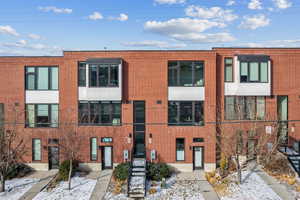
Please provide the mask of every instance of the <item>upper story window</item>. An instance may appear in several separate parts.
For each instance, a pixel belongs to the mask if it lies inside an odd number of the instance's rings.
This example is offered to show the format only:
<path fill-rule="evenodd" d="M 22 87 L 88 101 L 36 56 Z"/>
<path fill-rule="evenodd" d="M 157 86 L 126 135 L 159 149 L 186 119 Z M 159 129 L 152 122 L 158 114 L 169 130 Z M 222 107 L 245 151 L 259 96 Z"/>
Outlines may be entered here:
<path fill-rule="evenodd" d="M 78 65 L 78 86 L 85 87 L 86 85 L 86 63 L 84 62 L 79 62 Z"/>
<path fill-rule="evenodd" d="M 224 75 L 225 82 L 233 82 L 233 58 L 225 58 L 224 61 L 225 72 Z"/>
<path fill-rule="evenodd" d="M 187 126 L 198 125 L 204 125 L 204 114 L 203 101 L 169 101 L 168 106 L 168 124 L 171 125 Z"/>
<path fill-rule="evenodd" d="M 59 124 L 58 117 L 58 104 L 26 104 L 26 127 L 31 127 L 29 128 L 38 127 L 58 127 L 58 122 Z"/>
<path fill-rule="evenodd" d="M 26 90 L 58 90 L 58 67 L 54 66 L 45 66 L 33 67 L 29 66 L 25 68 L 26 82 Z"/>
<path fill-rule="evenodd" d="M 121 104 L 120 102 L 100 101 L 102 102 L 96 101 L 80 101 L 78 111 L 79 109 L 78 122 L 79 124 L 84 125 L 120 125 L 121 121 Z"/>
<path fill-rule="evenodd" d="M 204 86 L 204 62 L 202 61 L 169 61 L 168 64 L 168 85 L 171 86 L 187 86 L 185 87 L 192 86 L 196 87 L 203 86 Z"/>
<path fill-rule="evenodd" d="M 90 64 L 89 67 L 89 86 L 92 87 L 118 87 L 119 83 L 119 65 L 115 64 Z"/>

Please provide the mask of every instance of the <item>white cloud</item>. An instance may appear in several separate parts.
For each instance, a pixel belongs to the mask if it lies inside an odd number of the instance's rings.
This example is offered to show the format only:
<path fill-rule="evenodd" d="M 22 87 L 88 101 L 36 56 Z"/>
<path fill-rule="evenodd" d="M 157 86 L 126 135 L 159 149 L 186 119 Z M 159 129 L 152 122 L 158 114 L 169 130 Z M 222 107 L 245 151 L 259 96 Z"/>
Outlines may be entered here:
<path fill-rule="evenodd" d="M 288 0 L 273 0 L 274 3 L 276 7 L 280 9 L 284 9 L 288 8 L 292 6 L 292 2 L 291 2 Z"/>
<path fill-rule="evenodd" d="M 225 5 L 230 6 L 231 6 L 235 4 L 236 3 L 235 0 L 228 0 L 227 4 Z"/>
<path fill-rule="evenodd" d="M 244 16 L 244 18 L 241 24 L 240 23 L 240 28 L 249 29 L 255 30 L 256 29 L 260 27 L 264 27 L 269 25 L 270 23 L 270 19 L 268 19 L 265 15 L 261 14 L 257 15 L 251 16 Z"/>
<path fill-rule="evenodd" d="M 71 14 L 73 10 L 69 8 L 58 8 L 54 6 L 47 6 L 45 7 L 39 6 L 38 9 L 45 12 L 51 12 L 65 14 Z"/>
<path fill-rule="evenodd" d="M 92 20 L 98 20 L 103 19 L 103 18 L 102 14 L 98 12 L 95 12 L 87 17 Z"/>
<path fill-rule="evenodd" d="M 122 43 L 123 46 L 136 47 L 145 47 L 162 48 L 166 49 L 173 48 L 182 48 L 186 47 L 186 44 L 183 43 L 179 44 L 170 44 L 167 42 L 163 41 L 149 40 L 144 40 L 146 41 L 134 42 L 126 42 Z"/>
<path fill-rule="evenodd" d="M 120 17 L 110 17 L 107 19 L 111 20 L 126 21 L 128 20 L 128 15 L 123 13 L 122 13 L 118 16 Z"/>
<path fill-rule="evenodd" d="M 231 42 L 235 40 L 235 39 L 231 34 L 227 33 L 215 33 L 211 34 L 195 33 L 188 33 L 186 34 L 176 34 L 172 35 L 173 38 L 180 41 L 195 43 L 216 43 Z"/>
<path fill-rule="evenodd" d="M 244 47 L 260 48 L 277 47 L 299 47 L 300 43 L 300 39 L 296 39 L 292 40 L 275 40 L 259 42 L 255 42 L 241 43 L 240 45 Z"/>
<path fill-rule="evenodd" d="M 248 8 L 253 10 L 262 9 L 262 2 L 259 0 L 251 0 L 248 4 Z"/>
<path fill-rule="evenodd" d="M 223 8 L 219 7 L 214 7 L 208 8 L 191 5 L 185 9 L 185 13 L 187 16 L 200 18 L 209 19 L 214 19 L 222 21 L 232 21 L 238 18 L 238 16 L 234 14 L 232 10 L 224 10 Z"/>
<path fill-rule="evenodd" d="M 186 2 L 186 0 L 155 0 L 156 3 L 161 4 L 181 4 Z"/>
<path fill-rule="evenodd" d="M 35 40 L 40 40 L 42 37 L 41 36 L 37 34 L 31 34 L 33 33 L 29 34 L 28 33 L 28 37 Z"/>
<path fill-rule="evenodd" d="M 0 33 L 6 34 L 14 36 L 18 36 L 21 34 L 17 33 L 17 31 L 15 29 L 8 25 L 4 26 L 0 26 Z"/>

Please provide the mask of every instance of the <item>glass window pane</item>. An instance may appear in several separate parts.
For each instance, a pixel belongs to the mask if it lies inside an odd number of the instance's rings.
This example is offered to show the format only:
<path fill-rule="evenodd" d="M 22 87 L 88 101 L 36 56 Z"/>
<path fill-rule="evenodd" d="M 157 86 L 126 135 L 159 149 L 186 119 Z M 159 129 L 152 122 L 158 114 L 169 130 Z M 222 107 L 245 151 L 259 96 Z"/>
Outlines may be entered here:
<path fill-rule="evenodd" d="M 108 69 L 109 65 L 100 65 L 99 70 L 99 78 L 98 76 L 99 82 L 99 86 L 108 86 L 109 82 L 108 84 L 109 77 L 108 76 L 109 70 L 108 72 L 109 68 Z"/>
<path fill-rule="evenodd" d="M 236 97 L 235 108 L 235 112 L 237 116 L 237 119 L 240 120 L 244 120 L 245 118 L 245 98 L 243 97 Z"/>
<path fill-rule="evenodd" d="M 93 161 L 97 160 L 97 138 L 92 138 L 91 141 L 91 160 L 93 160 Z"/>
<path fill-rule="evenodd" d="M 194 77 L 195 77 L 194 81 L 194 85 L 197 86 L 203 86 L 204 84 L 204 66 L 203 62 L 195 62 L 194 65 Z"/>
<path fill-rule="evenodd" d="M 51 89 L 54 90 L 58 90 L 58 67 L 53 67 L 49 68 L 51 69 Z"/>
<path fill-rule="evenodd" d="M 192 78 L 193 80 L 192 67 L 192 62 L 188 61 L 181 61 L 180 64 L 180 85 L 183 86 L 193 86 L 193 82 Z"/>
<path fill-rule="evenodd" d="M 241 82 L 247 82 L 248 80 L 248 63 L 244 62 L 241 62 L 241 66 L 240 71 L 241 69 L 240 76 L 241 74 L 240 81 Z"/>
<path fill-rule="evenodd" d="M 3 127 L 5 118 L 4 117 L 4 104 L 2 103 L 0 103 L 0 128 Z"/>
<path fill-rule="evenodd" d="M 49 118 L 49 114 L 48 105 L 37 105 L 37 111 L 36 122 L 38 127 L 49 127 L 50 123 Z"/>
<path fill-rule="evenodd" d="M 28 108 L 26 108 L 27 112 L 27 117 L 26 115 L 27 121 L 27 126 L 30 127 L 35 127 L 35 106 L 31 104 L 30 106 L 29 104 L 25 106 Z"/>
<path fill-rule="evenodd" d="M 49 88 L 49 82 L 48 78 L 49 80 L 48 73 L 48 67 L 39 67 L 38 70 L 38 82 L 37 89 L 42 90 L 48 90 Z"/>
<path fill-rule="evenodd" d="M 58 127 L 59 120 L 58 116 L 59 112 L 58 109 L 58 105 L 53 104 L 52 106 L 51 104 L 51 127 Z"/>
<path fill-rule="evenodd" d="M 178 113 L 179 106 L 179 102 L 169 102 L 168 105 L 168 123 L 171 125 L 178 124 L 179 120 Z"/>
<path fill-rule="evenodd" d="M 98 124 L 100 121 L 99 122 L 100 118 L 100 106 L 99 102 L 91 102 L 90 105 L 90 123 L 93 124 Z"/>
<path fill-rule="evenodd" d="M 266 62 L 262 62 L 264 63 L 260 63 L 260 81 L 263 82 L 268 82 L 268 63 Z"/>
<path fill-rule="evenodd" d="M 78 123 L 85 124 L 89 123 L 89 104 L 87 103 L 79 103 L 79 110 Z"/>
<path fill-rule="evenodd" d="M 27 67 L 26 70 L 26 89 L 30 90 L 34 90 L 35 88 L 35 68 L 33 67 Z"/>
<path fill-rule="evenodd" d="M 245 97 L 246 113 L 245 111 L 246 119 L 254 120 L 256 117 L 256 112 L 255 97 Z"/>
<path fill-rule="evenodd" d="M 41 140 L 39 139 L 34 139 L 33 142 L 33 160 L 41 160 Z"/>
<path fill-rule="evenodd" d="M 204 119 L 203 121 L 204 117 L 203 102 L 195 102 L 195 124 L 198 125 L 204 125 Z"/>
<path fill-rule="evenodd" d="M 121 122 L 121 104 L 119 103 L 113 103 L 112 105 L 113 111 L 112 118 L 113 116 L 112 123 L 114 125 L 119 125 Z"/>
<path fill-rule="evenodd" d="M 230 120 L 232 120 L 236 118 L 235 113 L 235 111 L 234 106 L 235 108 L 234 101 L 234 97 L 225 97 L 225 119 Z"/>
<path fill-rule="evenodd" d="M 86 85 L 86 63 L 82 62 L 80 62 L 78 68 L 78 85 L 81 86 L 85 87 Z"/>
<path fill-rule="evenodd" d="M 111 65 L 110 68 L 110 86 L 118 86 L 118 78 L 119 80 L 118 73 L 118 69 L 119 69 L 118 65 Z"/>
<path fill-rule="evenodd" d="M 110 113 L 110 108 L 111 104 L 109 103 L 102 103 L 101 106 L 101 123 L 105 125 L 108 124 L 106 125 L 113 123 L 111 122 Z"/>
<path fill-rule="evenodd" d="M 228 65 L 233 64 L 233 59 L 231 58 L 226 58 L 225 60 L 225 64 L 230 64 Z"/>
<path fill-rule="evenodd" d="M 192 125 L 193 123 L 193 117 L 192 102 L 180 102 L 180 123 L 183 125 Z"/>
<path fill-rule="evenodd" d="M 256 101 L 257 103 L 257 119 L 260 120 L 264 119 L 265 117 L 265 97 L 257 97 Z"/>
<path fill-rule="evenodd" d="M 169 62 L 168 65 L 168 85 L 171 86 L 177 86 L 178 84 L 178 63 L 176 62 Z"/>
<path fill-rule="evenodd" d="M 233 80 L 233 67 L 231 66 L 226 66 L 225 69 L 225 81 L 228 82 L 232 82 Z"/>
<path fill-rule="evenodd" d="M 278 113 L 279 117 L 278 115 L 279 120 L 287 120 L 288 118 L 288 97 L 286 96 L 278 96 Z"/>
<path fill-rule="evenodd" d="M 257 63 L 252 62 L 251 64 L 250 62 L 250 81 L 259 81 L 259 64 Z"/>
<path fill-rule="evenodd" d="M 89 77 L 90 81 L 89 82 L 91 87 L 96 87 L 97 85 L 97 67 L 98 69 L 97 65 L 90 65 L 89 68 L 89 73 L 90 79 Z"/>
<path fill-rule="evenodd" d="M 184 152 L 185 148 L 184 139 L 182 138 L 177 138 L 176 141 L 176 160 L 179 161 L 183 161 L 185 160 L 184 156 Z"/>

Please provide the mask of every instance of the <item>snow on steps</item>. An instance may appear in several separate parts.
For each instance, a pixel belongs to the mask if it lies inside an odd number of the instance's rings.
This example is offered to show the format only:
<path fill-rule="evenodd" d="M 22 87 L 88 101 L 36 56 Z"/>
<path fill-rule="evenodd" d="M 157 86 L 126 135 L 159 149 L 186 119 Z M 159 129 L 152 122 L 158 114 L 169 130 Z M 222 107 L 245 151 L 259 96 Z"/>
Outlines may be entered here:
<path fill-rule="evenodd" d="M 146 160 L 144 159 L 134 159 L 132 163 L 132 167 L 129 181 L 129 185 L 128 196 L 134 198 L 141 198 L 145 197 L 145 193 L 146 175 Z"/>

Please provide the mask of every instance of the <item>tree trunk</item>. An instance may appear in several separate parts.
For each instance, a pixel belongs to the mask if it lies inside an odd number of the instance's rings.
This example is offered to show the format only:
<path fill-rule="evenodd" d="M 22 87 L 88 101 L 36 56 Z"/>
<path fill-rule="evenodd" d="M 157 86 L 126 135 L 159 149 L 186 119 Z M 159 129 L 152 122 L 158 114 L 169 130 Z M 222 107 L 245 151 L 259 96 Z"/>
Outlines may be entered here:
<path fill-rule="evenodd" d="M 70 159 L 70 167 L 68 181 L 68 190 L 71 190 L 71 182 L 72 168 L 73 168 L 72 163 L 73 165 L 72 159 Z"/>
<path fill-rule="evenodd" d="M 0 175 L 0 192 L 4 192 L 5 190 L 5 179 L 3 175 Z"/>
<path fill-rule="evenodd" d="M 237 169 L 238 177 L 237 175 L 238 179 L 238 183 L 241 184 L 242 180 L 241 168 L 239 160 L 239 155 L 236 156 Z"/>

